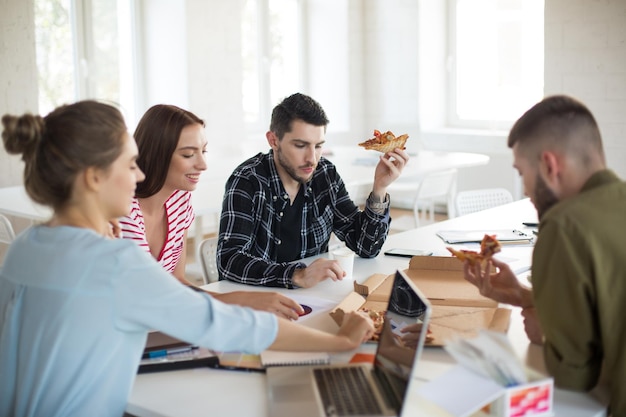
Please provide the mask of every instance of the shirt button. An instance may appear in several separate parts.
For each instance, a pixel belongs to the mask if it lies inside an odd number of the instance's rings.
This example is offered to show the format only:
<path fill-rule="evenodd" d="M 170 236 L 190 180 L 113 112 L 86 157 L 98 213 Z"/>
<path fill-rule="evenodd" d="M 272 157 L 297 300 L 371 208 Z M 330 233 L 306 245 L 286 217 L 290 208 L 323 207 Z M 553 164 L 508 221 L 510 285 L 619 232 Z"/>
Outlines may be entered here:
<path fill-rule="evenodd" d="M 279 245 L 282 243 L 280 239 L 278 239 L 277 242 L 278 246 Z"/>
<path fill-rule="evenodd" d="M 288 194 L 284 194 L 283 198 L 285 199 L 285 200 L 289 198 Z"/>
<path fill-rule="evenodd" d="M 273 197 L 273 201 L 277 201 L 277 196 L 273 196 L 272 199 Z"/>
<path fill-rule="evenodd" d="M 279 215 L 281 217 L 283 217 L 283 212 L 280 212 Z"/>

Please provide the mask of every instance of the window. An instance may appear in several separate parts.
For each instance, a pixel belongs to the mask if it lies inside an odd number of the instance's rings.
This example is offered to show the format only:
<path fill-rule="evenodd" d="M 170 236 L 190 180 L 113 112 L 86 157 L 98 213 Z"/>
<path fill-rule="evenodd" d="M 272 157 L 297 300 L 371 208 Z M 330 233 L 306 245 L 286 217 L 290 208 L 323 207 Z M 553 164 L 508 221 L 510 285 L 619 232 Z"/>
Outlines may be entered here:
<path fill-rule="evenodd" d="M 242 96 L 245 121 L 250 130 L 267 130 L 267 121 L 273 107 L 285 97 L 300 89 L 301 84 L 300 29 L 300 0 L 245 0 L 242 18 L 242 51 L 243 71 Z"/>
<path fill-rule="evenodd" d="M 465 127 L 505 129 L 525 111 L 543 97 L 543 0 L 451 0 L 450 51 L 448 124 L 454 127 Z"/>
<path fill-rule="evenodd" d="M 35 0 L 36 49 L 38 72 L 39 100 L 39 113 L 45 115 L 60 104 L 74 101 L 77 97 L 76 78 L 74 60 L 73 35 L 73 24 L 70 6 L 70 0 Z"/>
<path fill-rule="evenodd" d="M 35 0 L 35 7 L 37 58 L 39 90 L 39 114 L 46 114 L 59 105 L 83 99 L 107 100 L 119 104 L 124 112 L 129 124 L 134 123 L 135 97 L 134 90 L 132 18 L 134 2 L 125 0 Z"/>

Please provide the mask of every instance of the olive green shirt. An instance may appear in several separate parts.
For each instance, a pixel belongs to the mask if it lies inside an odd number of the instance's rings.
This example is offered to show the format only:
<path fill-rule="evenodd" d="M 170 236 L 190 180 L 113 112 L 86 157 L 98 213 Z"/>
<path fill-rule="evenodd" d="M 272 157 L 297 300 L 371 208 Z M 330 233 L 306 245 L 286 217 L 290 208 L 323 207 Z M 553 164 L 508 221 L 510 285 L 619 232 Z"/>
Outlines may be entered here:
<path fill-rule="evenodd" d="M 597 384 L 604 360 L 610 383 L 611 407 L 614 416 L 626 416 L 626 287 L 626 184 L 611 171 L 604 170 L 594 174 L 587 182 L 579 194 L 560 202 L 548 210 L 542 217 L 533 256 L 532 278 L 535 306 L 545 337 L 544 351 L 547 368 L 554 377 L 556 386 L 568 389 L 589 390 Z"/>

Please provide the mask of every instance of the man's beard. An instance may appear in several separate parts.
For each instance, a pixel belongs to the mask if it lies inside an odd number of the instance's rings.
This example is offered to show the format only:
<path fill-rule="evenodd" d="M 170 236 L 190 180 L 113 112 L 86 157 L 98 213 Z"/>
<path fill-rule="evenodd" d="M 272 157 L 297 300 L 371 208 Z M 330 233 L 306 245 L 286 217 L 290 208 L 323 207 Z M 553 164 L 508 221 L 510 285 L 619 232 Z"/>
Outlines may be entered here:
<path fill-rule="evenodd" d="M 290 177 L 301 184 L 304 184 L 309 181 L 312 175 L 307 178 L 305 178 L 298 176 L 295 169 L 285 160 L 282 152 L 281 147 L 278 147 L 276 153 L 277 159 L 280 165 L 287 173 Z M 309 166 L 314 167 L 313 164 Z"/>
<path fill-rule="evenodd" d="M 536 178 L 534 194 L 534 198 L 533 200 L 538 214 L 538 218 L 541 220 L 544 213 L 559 201 L 558 198 L 553 191 L 549 189 L 546 183 L 538 173 Z"/>

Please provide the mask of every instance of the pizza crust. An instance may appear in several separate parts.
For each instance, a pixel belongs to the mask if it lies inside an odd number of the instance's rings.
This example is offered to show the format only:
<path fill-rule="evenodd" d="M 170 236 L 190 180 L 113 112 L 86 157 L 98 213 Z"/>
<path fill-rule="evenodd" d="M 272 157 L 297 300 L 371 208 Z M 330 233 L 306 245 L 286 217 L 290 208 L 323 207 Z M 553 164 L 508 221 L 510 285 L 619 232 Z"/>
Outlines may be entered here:
<path fill-rule="evenodd" d="M 367 150 L 375 150 L 384 153 L 391 151 L 398 148 L 402 149 L 406 149 L 405 145 L 409 136 L 406 133 L 397 137 L 390 131 L 381 134 L 379 131 L 374 131 L 374 138 L 370 139 L 358 144 L 358 145 L 363 147 Z"/>
<path fill-rule="evenodd" d="M 481 242 L 481 248 L 480 252 L 468 250 L 457 250 L 451 247 L 445 248 L 453 255 L 462 261 L 468 260 L 470 265 L 473 266 L 477 263 L 481 263 L 482 261 L 490 259 L 494 254 L 501 251 L 501 245 L 494 235 L 485 234 Z"/>

